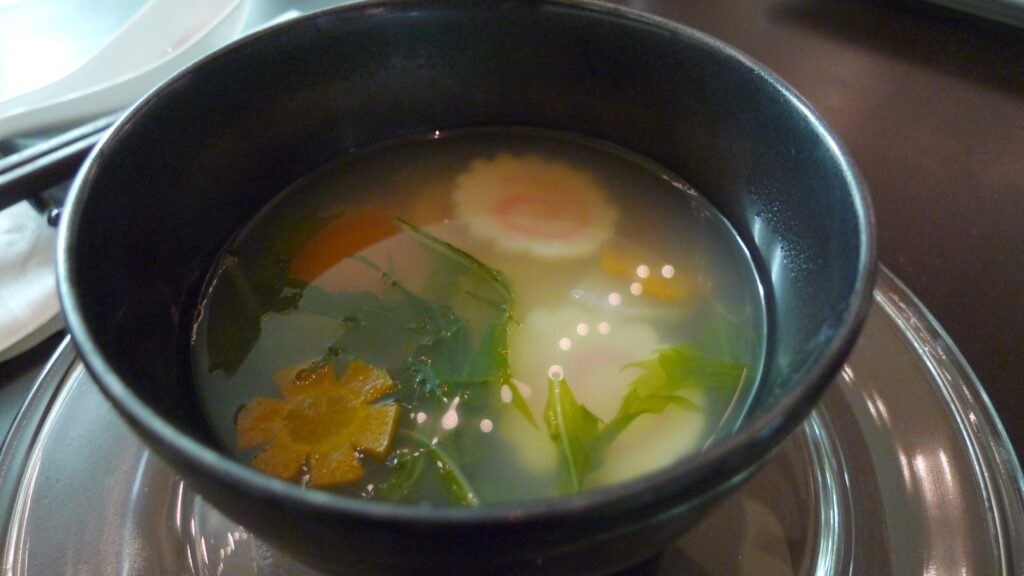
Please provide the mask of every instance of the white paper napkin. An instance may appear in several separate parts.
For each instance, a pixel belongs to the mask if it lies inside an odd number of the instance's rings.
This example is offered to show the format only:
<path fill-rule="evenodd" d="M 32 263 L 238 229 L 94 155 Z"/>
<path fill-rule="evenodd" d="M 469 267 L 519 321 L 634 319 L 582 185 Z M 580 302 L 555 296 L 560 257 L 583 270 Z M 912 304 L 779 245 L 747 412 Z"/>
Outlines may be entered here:
<path fill-rule="evenodd" d="M 6 360 L 29 348 L 64 326 L 56 291 L 55 260 L 56 231 L 45 223 L 45 218 L 24 201 L 0 212 L 0 361 Z"/>

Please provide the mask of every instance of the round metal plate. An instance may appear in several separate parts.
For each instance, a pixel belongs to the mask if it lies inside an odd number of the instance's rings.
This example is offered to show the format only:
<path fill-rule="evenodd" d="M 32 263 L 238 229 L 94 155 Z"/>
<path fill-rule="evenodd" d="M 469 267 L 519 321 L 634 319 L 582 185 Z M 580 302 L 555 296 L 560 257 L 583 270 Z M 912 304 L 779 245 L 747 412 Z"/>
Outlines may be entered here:
<path fill-rule="evenodd" d="M 944 333 L 917 301 L 885 270 L 875 286 L 873 309 L 856 349 L 811 417 L 749 483 L 714 510 L 700 525 L 657 558 L 627 571 L 631 574 L 746 574 L 764 576 L 808 574 L 1021 574 L 1024 568 L 1024 482 L 1014 453 L 978 382 Z M 12 429 L 0 459 L 0 480 L 3 575 L 101 574 L 270 575 L 316 574 L 267 546 L 209 506 L 140 443 L 99 392 L 69 346 L 65 345 L 46 371 Z"/>

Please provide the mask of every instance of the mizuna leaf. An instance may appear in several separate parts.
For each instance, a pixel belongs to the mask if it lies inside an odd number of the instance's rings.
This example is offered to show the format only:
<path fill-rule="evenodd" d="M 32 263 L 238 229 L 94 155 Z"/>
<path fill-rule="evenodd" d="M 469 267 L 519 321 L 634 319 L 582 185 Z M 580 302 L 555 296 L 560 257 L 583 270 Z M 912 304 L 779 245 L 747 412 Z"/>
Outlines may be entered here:
<path fill-rule="evenodd" d="M 577 402 L 565 380 L 548 378 L 548 397 L 544 412 L 544 418 L 549 435 L 559 448 L 570 487 L 575 493 L 581 490 L 583 479 L 593 460 L 591 452 L 593 443 L 603 422 L 585 407 Z"/>

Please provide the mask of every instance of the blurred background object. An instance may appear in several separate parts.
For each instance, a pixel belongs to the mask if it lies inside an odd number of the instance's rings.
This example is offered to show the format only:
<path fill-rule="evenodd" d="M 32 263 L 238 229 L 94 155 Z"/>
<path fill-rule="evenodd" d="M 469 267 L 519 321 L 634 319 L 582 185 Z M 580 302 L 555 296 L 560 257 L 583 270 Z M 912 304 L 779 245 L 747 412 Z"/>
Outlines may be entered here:
<path fill-rule="evenodd" d="M 12 80 L 10 88 L 36 86 L 26 91 L 12 92 L 0 102 L 0 140 L 83 121 L 127 107 L 159 83 L 184 66 L 236 37 L 241 30 L 250 0 L 149 0 L 138 9 L 111 35 L 77 66 L 68 66 L 76 59 L 66 56 L 76 45 L 93 39 L 75 31 L 90 28 L 70 21 L 64 34 L 51 38 L 51 43 L 30 47 L 31 53 L 40 53 L 51 57 L 29 68 L 18 60 L 36 60 L 25 56 L 26 48 L 12 50 L 3 62 L 13 69 L 0 70 L 0 77 L 22 75 L 27 80 Z M 8 21 L 3 12 L 11 11 L 14 30 L 7 31 L 17 41 L 36 43 L 35 28 L 52 30 L 46 21 L 32 22 L 43 12 L 66 13 L 70 10 L 54 10 L 51 0 L 40 2 L 21 2 L 0 12 L 0 22 Z M 77 1 L 75 10 L 89 15 L 101 12 L 107 0 Z M 62 76 L 45 68 L 48 64 L 58 70 L 71 69 Z M 68 45 L 60 38 L 77 38 Z"/>
<path fill-rule="evenodd" d="M 180 68 L 240 35 L 249 7 L 249 0 L 24 0 L 0 4 L 0 142 L 6 142 L 8 153 L 23 148 L 11 139 L 25 136 L 28 143 L 42 142 L 45 148 L 51 131 L 124 109 Z M 62 328 L 53 273 L 55 234 L 44 212 L 61 204 L 67 179 L 106 127 L 98 126 L 89 142 L 79 143 L 75 156 L 56 164 L 18 155 L 0 159 L 0 182 L 6 182 L 6 188 L 22 186 L 17 195 L 1 194 L 0 213 L 0 362 L 25 350 Z M 34 202 L 7 205 L 22 197 L 31 197 Z M 60 146 L 54 150 L 59 155 L 68 151 Z M 37 180 L 40 175 L 50 175 L 50 180 Z"/>
<path fill-rule="evenodd" d="M 980 16 L 1017 26 L 1024 26 L 1024 1 L 1020 0 L 928 0 L 934 3 Z"/>

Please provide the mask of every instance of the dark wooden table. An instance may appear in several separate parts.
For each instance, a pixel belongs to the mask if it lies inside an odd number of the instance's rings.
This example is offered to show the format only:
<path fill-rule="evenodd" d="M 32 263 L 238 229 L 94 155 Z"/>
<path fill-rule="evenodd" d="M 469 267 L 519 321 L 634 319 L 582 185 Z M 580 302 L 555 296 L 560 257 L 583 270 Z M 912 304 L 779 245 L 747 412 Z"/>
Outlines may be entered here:
<path fill-rule="evenodd" d="M 852 0 L 622 0 L 624 4 L 685 23 L 724 40 L 764 63 L 800 92 L 835 130 L 858 164 L 872 192 L 877 220 L 881 262 L 897 275 L 934 314 L 960 348 L 988 392 L 1019 453 L 1024 450 L 1024 404 L 1017 399 L 1024 382 L 1024 235 L 1018 230 L 1024 219 L 1024 31 L 919 2 Z M 42 366 L 57 340 L 52 339 L 31 354 L 0 366 L 0 403 L 13 401 Z"/>

